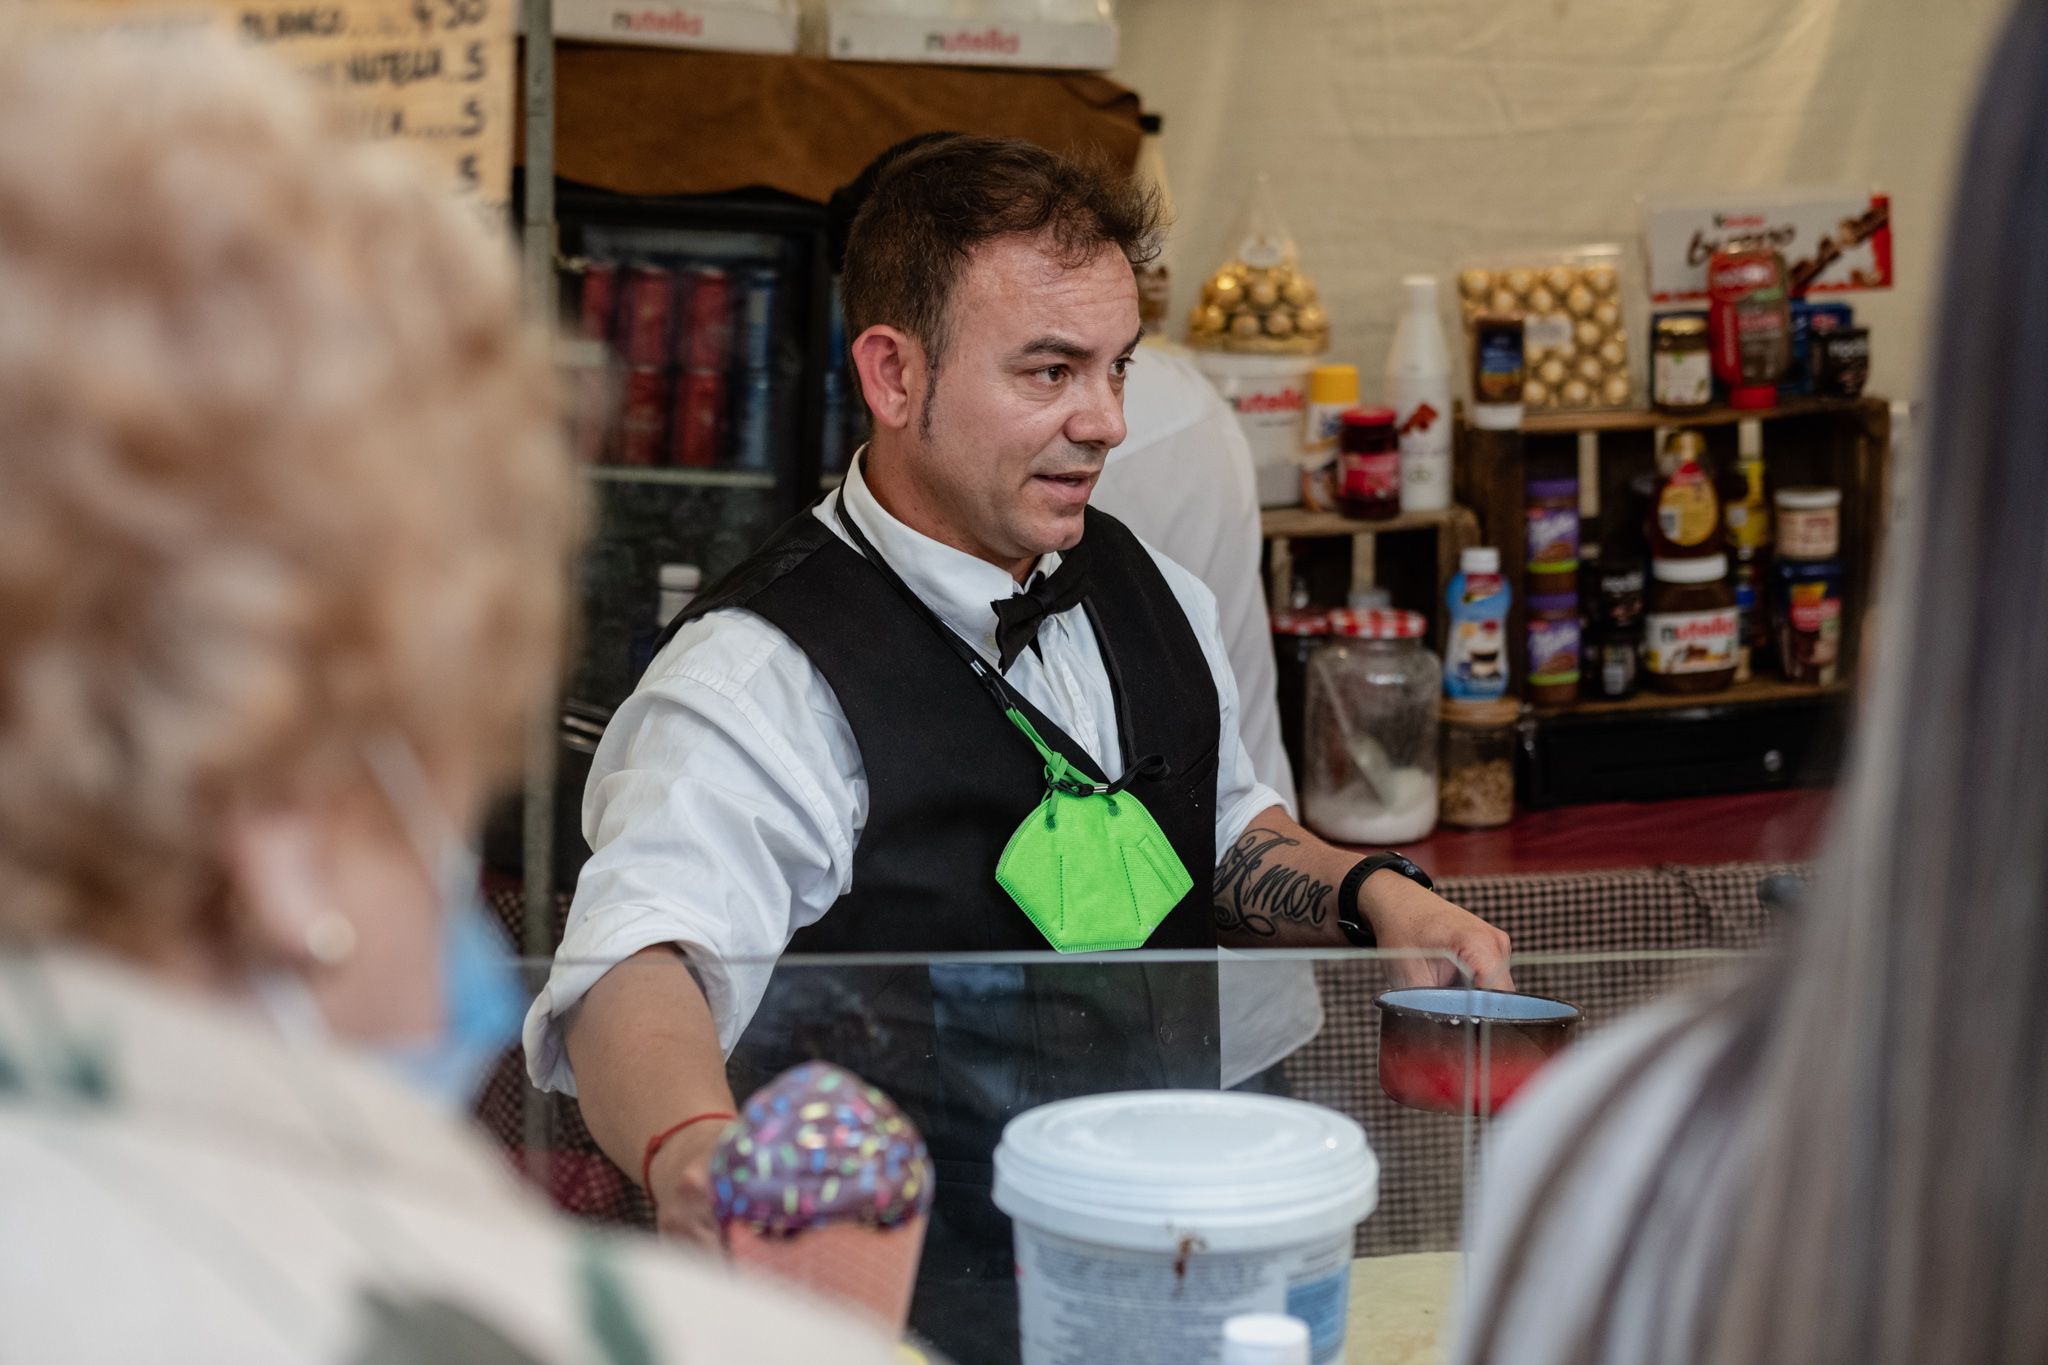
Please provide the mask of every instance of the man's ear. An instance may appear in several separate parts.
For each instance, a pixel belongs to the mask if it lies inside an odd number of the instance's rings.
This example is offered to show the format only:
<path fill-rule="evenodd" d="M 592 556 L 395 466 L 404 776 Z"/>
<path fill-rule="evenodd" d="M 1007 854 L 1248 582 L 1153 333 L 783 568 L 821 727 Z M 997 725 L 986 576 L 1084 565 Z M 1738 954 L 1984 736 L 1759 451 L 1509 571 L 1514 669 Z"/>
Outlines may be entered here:
<path fill-rule="evenodd" d="M 851 353 L 863 394 L 877 428 L 907 429 L 917 418 L 929 372 L 921 345 L 913 338 L 896 328 L 878 324 L 867 329 L 852 342 Z"/>

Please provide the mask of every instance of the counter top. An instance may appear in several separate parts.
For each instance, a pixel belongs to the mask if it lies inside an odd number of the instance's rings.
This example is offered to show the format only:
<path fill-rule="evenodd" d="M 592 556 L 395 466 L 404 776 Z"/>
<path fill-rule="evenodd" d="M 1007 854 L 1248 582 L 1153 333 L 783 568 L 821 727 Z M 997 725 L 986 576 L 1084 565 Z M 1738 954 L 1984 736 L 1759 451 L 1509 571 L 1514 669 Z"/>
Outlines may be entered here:
<path fill-rule="evenodd" d="M 1648 802 L 1577 805 L 1542 811 L 1521 811 L 1512 823 L 1498 830 L 1464 832 L 1442 829 L 1402 850 L 1437 878 L 1563 874 L 1675 865 L 1698 866 L 1809 861 L 1818 846 L 1832 792 L 1822 788 Z"/>
<path fill-rule="evenodd" d="M 1454 1251 L 1362 1258 L 1353 1262 L 1350 1311 L 1345 1354 L 1346 1365 L 1436 1365 L 1446 1344 L 1442 1336 L 1462 1255 Z"/>

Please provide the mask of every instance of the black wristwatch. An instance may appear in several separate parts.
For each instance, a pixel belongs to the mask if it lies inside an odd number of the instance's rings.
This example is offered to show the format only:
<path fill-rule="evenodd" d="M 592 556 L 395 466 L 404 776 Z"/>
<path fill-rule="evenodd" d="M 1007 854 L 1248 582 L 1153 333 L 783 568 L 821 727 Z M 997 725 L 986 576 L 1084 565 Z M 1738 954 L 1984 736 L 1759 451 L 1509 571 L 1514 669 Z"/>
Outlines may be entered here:
<path fill-rule="evenodd" d="M 1360 909 L 1359 898 L 1366 881 L 1378 870 L 1392 870 L 1427 889 L 1434 889 L 1433 881 L 1421 867 L 1401 854 L 1390 851 L 1366 857 L 1353 867 L 1340 886 L 1338 923 L 1347 940 L 1354 946 L 1370 949 L 1377 946 L 1376 935 Z"/>

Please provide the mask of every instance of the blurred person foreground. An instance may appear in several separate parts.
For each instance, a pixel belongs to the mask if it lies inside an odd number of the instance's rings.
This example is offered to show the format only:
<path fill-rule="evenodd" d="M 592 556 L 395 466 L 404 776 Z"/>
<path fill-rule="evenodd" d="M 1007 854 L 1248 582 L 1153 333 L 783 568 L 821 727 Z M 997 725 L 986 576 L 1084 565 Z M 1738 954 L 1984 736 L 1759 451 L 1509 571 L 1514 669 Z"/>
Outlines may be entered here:
<path fill-rule="evenodd" d="M 543 353 L 523 332 L 510 258 L 394 151 L 360 145 L 296 82 L 219 43 L 30 38 L 0 40 L 0 1052 L 0 1355 L 21 1360 L 343 1361 L 891 1360 L 880 1337 L 668 1250 L 599 1238 L 555 1221 L 450 1112 L 518 1016 L 475 902 L 465 834 L 485 794 L 510 777 L 528 715 L 552 690 L 581 515 Z"/>

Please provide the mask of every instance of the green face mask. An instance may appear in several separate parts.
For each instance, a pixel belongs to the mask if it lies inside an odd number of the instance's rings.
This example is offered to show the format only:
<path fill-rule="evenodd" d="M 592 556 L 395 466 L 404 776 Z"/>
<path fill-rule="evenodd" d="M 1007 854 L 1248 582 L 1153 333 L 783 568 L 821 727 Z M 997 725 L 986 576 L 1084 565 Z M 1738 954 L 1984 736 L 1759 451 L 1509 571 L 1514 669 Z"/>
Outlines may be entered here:
<path fill-rule="evenodd" d="M 1010 837 L 996 868 L 996 879 L 1058 952 L 1112 951 L 1140 947 L 1192 887 L 1192 879 L 1153 817 L 1136 797 L 1116 784 L 1092 784 L 1043 741 L 1027 718 L 1011 706 L 1004 713 L 1045 759 L 1046 796 Z"/>

